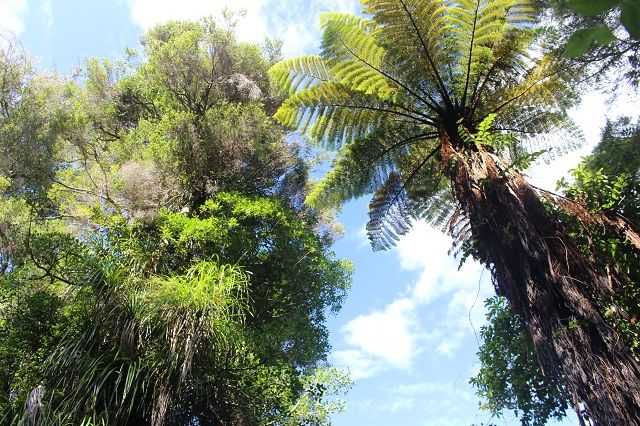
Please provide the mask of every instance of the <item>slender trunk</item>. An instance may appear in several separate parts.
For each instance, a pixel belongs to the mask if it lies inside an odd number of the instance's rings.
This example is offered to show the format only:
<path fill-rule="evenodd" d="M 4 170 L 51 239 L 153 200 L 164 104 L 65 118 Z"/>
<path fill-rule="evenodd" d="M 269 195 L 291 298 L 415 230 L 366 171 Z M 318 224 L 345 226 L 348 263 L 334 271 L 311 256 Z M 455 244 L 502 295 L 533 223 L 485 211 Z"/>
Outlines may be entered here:
<path fill-rule="evenodd" d="M 613 296 L 613 291 L 605 273 L 590 263 L 574 244 L 561 224 L 547 212 L 534 189 L 516 171 L 506 171 L 499 157 L 486 151 L 480 146 L 477 151 L 468 150 L 457 152 L 446 134 L 442 137 L 442 157 L 449 163 L 455 194 L 464 215 L 469 221 L 477 255 L 491 270 L 497 292 L 507 298 L 513 310 L 527 319 L 537 351 L 547 358 L 558 372 L 566 377 L 570 388 L 585 404 L 590 415 L 598 425 L 640 425 L 640 368 L 612 328 L 607 325 L 598 309 L 594 295 Z"/>

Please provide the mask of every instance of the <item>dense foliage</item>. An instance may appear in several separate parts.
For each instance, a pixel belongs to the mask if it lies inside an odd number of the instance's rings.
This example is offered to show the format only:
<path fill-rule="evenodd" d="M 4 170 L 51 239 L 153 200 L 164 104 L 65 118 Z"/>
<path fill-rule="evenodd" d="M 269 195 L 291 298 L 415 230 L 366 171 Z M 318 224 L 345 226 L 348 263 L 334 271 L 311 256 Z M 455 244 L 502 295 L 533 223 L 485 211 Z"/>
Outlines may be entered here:
<path fill-rule="evenodd" d="M 351 266 L 328 251 L 333 240 L 326 214 L 303 206 L 308 170 L 300 147 L 286 140 L 284 130 L 268 117 L 280 100 L 271 87 L 266 71 L 272 64 L 260 46 L 236 42 L 229 15 L 225 27 L 208 18 L 197 22 L 170 22 L 157 26 L 142 37 L 142 56 L 130 50 L 127 60 L 114 62 L 88 58 L 81 79 L 69 82 L 55 75 L 36 71 L 12 39 L 0 56 L 2 84 L 0 122 L 0 298 L 0 407 L 3 424 L 34 422 L 41 424 L 196 424 L 201 425 L 328 424 L 330 413 L 343 408 L 335 396 L 350 386 L 348 378 L 325 363 L 329 348 L 325 318 L 338 310 L 350 283 Z"/>
<path fill-rule="evenodd" d="M 544 13 L 543 21 L 546 27 L 547 38 L 546 47 L 555 51 L 557 55 L 572 57 L 576 66 L 586 70 L 590 82 L 597 81 L 601 87 L 606 86 L 612 93 L 622 88 L 621 93 L 626 93 L 630 86 L 637 89 L 640 79 L 638 68 L 640 61 L 640 39 L 637 33 L 637 15 L 640 10 L 640 3 L 636 0 L 605 0 L 537 0 L 533 2 L 543 9 Z M 594 88 L 590 85 L 579 88 L 584 92 Z"/>
<path fill-rule="evenodd" d="M 480 328 L 483 343 L 478 355 L 482 366 L 476 376 L 471 379 L 471 384 L 477 388 L 477 393 L 483 402 L 481 408 L 499 417 L 511 412 L 521 419 L 522 425 L 544 425 L 549 418 L 562 419 L 572 403 L 570 394 L 563 379 L 559 377 L 550 365 L 539 365 L 546 361 L 537 354 L 526 323 L 521 317 L 511 312 L 505 299 L 495 296 L 485 302 L 489 324 Z"/>

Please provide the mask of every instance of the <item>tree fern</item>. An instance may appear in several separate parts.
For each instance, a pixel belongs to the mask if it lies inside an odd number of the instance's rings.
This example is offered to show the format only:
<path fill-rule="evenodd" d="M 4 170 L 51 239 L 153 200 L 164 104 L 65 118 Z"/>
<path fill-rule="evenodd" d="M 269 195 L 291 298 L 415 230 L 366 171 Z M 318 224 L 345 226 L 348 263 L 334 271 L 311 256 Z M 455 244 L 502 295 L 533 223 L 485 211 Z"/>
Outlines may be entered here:
<path fill-rule="evenodd" d="M 436 167 L 441 159 L 437 153 L 424 161 L 404 160 L 409 154 L 408 145 L 422 146 L 422 141 L 435 140 L 414 157 L 426 159 L 438 144 L 437 137 L 442 131 L 457 132 L 457 121 L 462 120 L 471 132 L 489 114 L 497 114 L 494 130 L 518 133 L 519 147 L 504 152 L 537 152 L 548 149 L 551 142 L 538 134 L 557 130 L 567 122 L 566 108 L 576 99 L 566 93 L 565 71 L 559 73 L 559 64 L 545 57 L 536 60 L 526 49 L 535 41 L 535 11 L 527 1 L 502 0 L 484 1 L 464 0 L 452 4 L 443 1 L 398 0 L 394 1 L 363 0 L 364 12 L 369 19 L 342 13 L 327 13 L 320 15 L 323 34 L 321 55 L 288 60 L 275 66 L 270 73 L 290 95 L 275 116 L 280 122 L 308 134 L 324 148 L 337 149 L 344 147 L 326 180 L 316 187 L 309 199 L 310 204 L 330 199 L 332 203 L 374 192 L 386 182 L 391 172 L 398 171 L 402 184 L 394 187 L 405 194 L 394 196 L 399 200 L 411 199 L 413 208 L 433 208 L 423 198 L 442 192 L 443 170 Z M 558 152 L 576 145 L 576 134 L 564 139 Z M 443 215 L 414 211 L 415 215 L 435 218 Z M 379 135 L 379 128 L 394 125 L 393 136 L 386 130 Z M 447 204 L 439 201 L 434 204 L 443 208 Z"/>
<path fill-rule="evenodd" d="M 288 97 L 275 118 L 308 134 L 318 145 L 341 151 L 327 178 L 316 187 L 308 201 L 333 204 L 369 193 L 373 194 L 367 228 L 374 248 L 387 248 L 409 228 L 411 220 L 422 217 L 437 225 L 446 224 L 454 240 L 454 251 L 473 256 L 491 269 L 498 292 L 506 296 L 514 310 L 526 317 L 538 349 L 562 372 L 595 419 L 603 424 L 640 424 L 640 375 L 637 366 L 593 301 L 594 294 L 610 295 L 612 285 L 609 276 L 577 249 L 566 229 L 545 210 L 536 191 L 517 170 L 543 153 L 549 159 L 579 145 L 580 136 L 570 122 L 566 111 L 578 100 L 573 90 L 581 70 L 564 59 L 545 55 L 536 45 L 540 32 L 535 28 L 536 12 L 528 0 L 361 0 L 367 19 L 345 14 L 324 14 L 321 56 L 328 79 L 320 81 L 290 73 L 283 83 L 284 88 L 301 87 L 297 79 L 312 83 Z M 582 325 L 567 329 L 569 319 Z"/>

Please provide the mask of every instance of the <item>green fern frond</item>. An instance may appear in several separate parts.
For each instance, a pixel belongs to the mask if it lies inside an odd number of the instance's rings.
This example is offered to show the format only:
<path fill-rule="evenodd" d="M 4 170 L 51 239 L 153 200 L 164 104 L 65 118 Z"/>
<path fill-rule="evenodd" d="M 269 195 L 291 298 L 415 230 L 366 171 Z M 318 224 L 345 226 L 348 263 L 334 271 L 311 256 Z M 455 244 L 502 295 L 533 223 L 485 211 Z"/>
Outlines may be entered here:
<path fill-rule="evenodd" d="M 302 57 L 284 60 L 275 65 L 270 69 L 269 73 L 274 80 L 276 84 L 284 90 L 290 95 L 295 93 L 300 90 L 306 89 L 321 82 L 330 80 L 331 78 L 324 61 L 322 57 L 318 56 L 302 56 Z"/>
<path fill-rule="evenodd" d="M 392 247 L 399 238 L 399 236 L 407 233 L 411 228 L 411 221 L 415 219 L 407 207 L 408 202 L 399 173 L 393 171 L 384 183 L 378 187 L 369 206 L 369 215 L 370 219 L 366 226 L 370 241 L 374 250 L 380 250 Z"/>
<path fill-rule="evenodd" d="M 427 222 L 436 228 L 442 228 L 444 223 L 451 214 L 456 204 L 452 196 L 450 177 L 442 173 L 439 141 L 431 139 L 422 141 L 410 147 L 408 155 L 404 156 L 397 161 L 398 170 L 406 177 L 405 190 L 415 216 Z"/>
<path fill-rule="evenodd" d="M 379 36 L 392 56 L 391 62 L 401 75 L 403 80 L 417 93 L 421 92 L 423 97 L 429 99 L 435 104 L 448 100 L 450 95 L 445 82 L 449 64 L 453 62 L 456 56 L 455 48 L 450 41 L 452 28 L 448 19 L 446 2 L 442 0 L 425 1 L 413 0 L 392 1 L 376 0 L 362 0 L 364 7 L 363 13 L 373 15 L 373 20 L 380 25 Z"/>
<path fill-rule="evenodd" d="M 515 0 L 509 9 L 507 15 L 507 22 L 511 25 L 531 26 L 539 22 L 539 18 L 538 17 L 540 13 L 539 7 L 531 0 Z"/>
<path fill-rule="evenodd" d="M 376 27 L 372 21 L 360 19 L 352 15 L 340 14 L 322 14 L 323 40 L 323 55 L 333 64 L 330 71 L 334 79 L 350 89 L 376 95 L 382 99 L 390 99 L 395 89 L 392 81 L 386 78 L 382 70 L 386 53 L 384 47 L 379 44 L 379 39 L 376 34 Z"/>
<path fill-rule="evenodd" d="M 325 177 L 312 189 L 305 202 L 309 205 L 316 208 L 335 208 L 347 200 L 354 199 L 375 192 L 378 186 L 385 182 L 403 157 L 409 154 L 408 145 L 421 136 L 419 134 L 403 138 L 398 135 L 392 126 L 386 126 L 368 135 L 364 138 L 357 139 L 342 147 L 332 163 L 331 169 Z"/>
<path fill-rule="evenodd" d="M 342 146 L 344 142 L 364 137 L 373 130 L 387 123 L 402 120 L 406 122 L 420 122 L 425 120 L 416 112 L 408 112 L 398 105 L 388 102 L 373 95 L 358 91 L 352 90 L 339 83 L 333 82 L 325 82 L 316 87 L 312 87 L 292 95 L 281 107 L 274 117 L 283 124 L 297 128 L 304 132 L 308 132 L 310 136 L 321 143 L 326 148 L 333 148 Z"/>

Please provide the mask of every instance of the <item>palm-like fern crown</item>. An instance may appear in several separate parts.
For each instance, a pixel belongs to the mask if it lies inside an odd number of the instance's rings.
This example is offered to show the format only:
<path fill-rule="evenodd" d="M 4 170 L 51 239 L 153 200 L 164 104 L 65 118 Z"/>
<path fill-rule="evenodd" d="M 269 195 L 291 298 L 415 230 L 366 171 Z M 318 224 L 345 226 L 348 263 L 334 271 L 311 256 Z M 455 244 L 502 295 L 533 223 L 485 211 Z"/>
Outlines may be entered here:
<path fill-rule="evenodd" d="M 327 13 L 320 16 L 323 33 L 322 50 L 320 56 L 306 56 L 280 62 L 270 72 L 290 96 L 276 114 L 278 121 L 307 133 L 324 147 L 340 150 L 330 172 L 308 197 L 311 205 L 336 205 L 348 199 L 374 192 L 368 227 L 374 248 L 386 247 L 409 228 L 409 218 L 422 216 L 439 225 L 451 212 L 450 180 L 439 167 L 441 138 L 446 134 L 460 144 L 469 143 L 457 135 L 460 125 L 473 134 L 487 117 L 498 114 L 492 123 L 493 131 L 517 132 L 518 143 L 510 146 L 510 151 L 525 152 L 546 148 L 544 139 L 529 137 L 548 132 L 567 122 L 566 110 L 574 101 L 558 61 L 530 51 L 537 34 L 534 28 L 536 11 L 524 0 L 361 0 L 367 19 L 349 14 Z M 568 144 L 560 144 L 555 149 L 566 149 Z"/>

